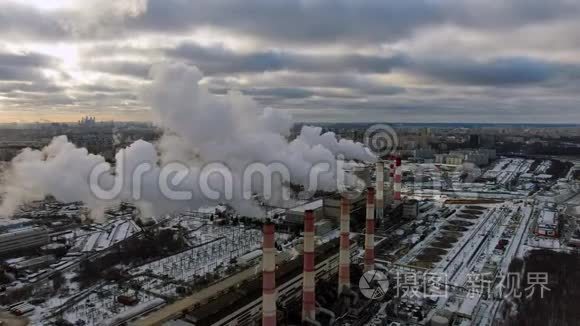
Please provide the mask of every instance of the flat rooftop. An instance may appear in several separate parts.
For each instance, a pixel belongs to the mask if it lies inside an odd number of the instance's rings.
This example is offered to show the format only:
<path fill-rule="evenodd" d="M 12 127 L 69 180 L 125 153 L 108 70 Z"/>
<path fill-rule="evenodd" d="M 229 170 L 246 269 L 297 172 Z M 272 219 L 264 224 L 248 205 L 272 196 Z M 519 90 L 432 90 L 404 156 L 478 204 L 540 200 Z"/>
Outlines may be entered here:
<path fill-rule="evenodd" d="M 304 212 L 307 210 L 314 210 L 319 209 L 323 207 L 323 199 L 319 199 L 314 201 L 303 204 L 304 205 L 297 206 L 291 209 L 290 210 L 294 212 Z"/>
<path fill-rule="evenodd" d="M 538 224 L 543 225 L 553 225 L 557 224 L 557 212 L 552 210 L 547 209 L 543 209 L 541 213 L 538 220 Z"/>

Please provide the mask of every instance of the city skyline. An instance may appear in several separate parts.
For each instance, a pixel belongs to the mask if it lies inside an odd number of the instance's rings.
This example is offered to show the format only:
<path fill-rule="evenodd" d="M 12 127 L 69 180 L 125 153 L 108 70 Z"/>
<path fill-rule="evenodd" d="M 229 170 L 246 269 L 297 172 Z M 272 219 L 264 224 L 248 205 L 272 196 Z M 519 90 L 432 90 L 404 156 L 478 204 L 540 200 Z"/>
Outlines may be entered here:
<path fill-rule="evenodd" d="M 4 2 L 0 49 L 0 122 L 75 121 L 86 115 L 96 116 L 98 120 L 150 121 L 150 110 L 141 97 L 142 86 L 150 81 L 150 68 L 162 62 L 178 62 L 197 67 L 203 74 L 202 83 L 215 95 L 237 90 L 255 99 L 260 106 L 291 114 L 295 122 L 365 122 L 369 121 L 432 122 L 580 123 L 577 95 L 580 47 L 573 40 L 578 39 L 580 4 L 565 0 L 549 2 L 512 0 L 492 5 L 484 1 L 363 1 L 354 3 L 339 1 L 296 1 L 292 2 L 250 1 L 171 1 L 141 0 L 123 1 L 22 0 Z"/>

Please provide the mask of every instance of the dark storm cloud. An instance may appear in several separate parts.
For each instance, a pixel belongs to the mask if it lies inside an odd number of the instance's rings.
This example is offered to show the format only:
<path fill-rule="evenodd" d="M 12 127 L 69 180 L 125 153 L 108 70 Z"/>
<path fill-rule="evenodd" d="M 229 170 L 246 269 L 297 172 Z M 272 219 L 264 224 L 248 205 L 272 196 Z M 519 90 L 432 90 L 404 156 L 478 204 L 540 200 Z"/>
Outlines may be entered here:
<path fill-rule="evenodd" d="M 197 66 L 207 74 L 224 74 L 286 70 L 311 72 L 348 71 L 383 73 L 389 72 L 394 67 L 404 64 L 405 58 L 401 56 L 384 57 L 380 56 L 350 55 L 308 55 L 287 51 L 276 51 L 272 50 L 260 52 L 246 53 L 238 53 L 222 47 L 203 47 L 194 43 L 183 43 L 175 48 L 166 50 L 168 56 L 185 60 Z"/>

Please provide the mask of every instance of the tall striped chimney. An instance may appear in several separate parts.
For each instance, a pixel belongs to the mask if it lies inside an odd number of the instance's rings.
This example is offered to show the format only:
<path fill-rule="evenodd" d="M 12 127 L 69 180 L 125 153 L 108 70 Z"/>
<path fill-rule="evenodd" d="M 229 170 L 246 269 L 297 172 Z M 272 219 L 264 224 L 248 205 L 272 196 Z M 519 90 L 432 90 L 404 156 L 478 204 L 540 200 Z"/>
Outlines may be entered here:
<path fill-rule="evenodd" d="M 401 185 L 402 177 L 401 172 L 402 174 L 401 162 L 401 158 L 397 156 L 396 160 L 394 176 L 395 180 L 394 181 L 394 200 L 397 204 L 401 202 Z"/>
<path fill-rule="evenodd" d="M 275 272 L 275 257 L 276 253 L 274 244 L 275 242 L 275 227 L 273 223 L 266 223 L 263 227 L 263 253 L 262 260 L 263 276 L 262 274 L 263 282 L 262 311 L 262 326 L 275 326 L 277 321 L 276 316 L 276 295 Z"/>
<path fill-rule="evenodd" d="M 303 255 L 304 259 L 303 268 L 303 300 L 302 317 L 303 321 L 307 319 L 310 320 L 315 320 L 316 316 L 315 303 L 315 267 L 314 238 L 315 230 L 313 210 L 305 210 L 304 223 Z"/>
<path fill-rule="evenodd" d="M 389 165 L 389 183 L 388 187 L 389 191 L 388 204 L 391 207 L 393 207 L 394 195 L 394 180 L 395 164 L 393 160 Z"/>
<path fill-rule="evenodd" d="M 375 222 L 374 218 L 375 212 L 375 190 L 372 186 L 367 189 L 366 223 L 365 243 L 364 264 L 364 272 L 374 270 L 374 236 Z"/>
<path fill-rule="evenodd" d="M 342 196 L 341 203 L 340 226 L 340 242 L 339 265 L 338 288 L 338 293 L 339 295 L 346 289 L 350 288 L 350 253 L 349 249 L 350 243 L 349 237 L 350 231 L 350 204 L 348 199 Z"/>
<path fill-rule="evenodd" d="M 383 210 L 384 210 L 384 172 L 384 162 L 379 160 L 376 164 L 376 218 L 380 219 L 384 218 Z"/>

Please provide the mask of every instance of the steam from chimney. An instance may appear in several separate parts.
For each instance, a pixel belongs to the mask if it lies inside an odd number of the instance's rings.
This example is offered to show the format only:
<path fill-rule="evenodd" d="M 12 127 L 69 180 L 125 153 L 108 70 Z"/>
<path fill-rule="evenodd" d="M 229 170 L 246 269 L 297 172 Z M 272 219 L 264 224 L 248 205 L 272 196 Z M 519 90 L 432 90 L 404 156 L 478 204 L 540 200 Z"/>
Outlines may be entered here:
<path fill-rule="evenodd" d="M 153 209 L 152 214 L 161 214 L 184 209 L 193 209 L 226 201 L 225 185 L 221 173 L 211 174 L 208 178 L 209 187 L 217 193 L 217 198 L 207 198 L 202 192 L 197 181 L 205 166 L 216 163 L 218 171 L 225 170 L 232 174 L 234 187 L 233 198 L 228 198 L 227 202 L 244 214 L 259 216 L 262 212 L 259 207 L 243 199 L 242 194 L 263 192 L 260 182 L 254 182 L 249 186 L 242 182 L 243 171 L 248 165 L 258 162 L 267 165 L 274 162 L 282 163 L 289 171 L 291 183 L 310 186 L 311 173 L 321 161 L 329 163 L 329 171 L 319 175 L 317 189 L 331 191 L 337 188 L 337 170 L 336 157 L 341 154 L 346 158 L 373 162 L 376 158 L 361 144 L 346 140 L 337 141 L 333 133 L 321 133 L 321 128 L 305 126 L 298 137 L 289 143 L 287 139 L 293 122 L 288 114 L 269 108 L 261 109 L 252 99 L 237 92 L 231 92 L 224 96 L 213 95 L 201 82 L 204 76 L 196 67 L 180 64 L 165 64 L 155 65 L 150 71 L 152 81 L 140 91 L 143 102 L 150 105 L 155 124 L 164 130 L 162 138 L 155 144 L 139 140 L 117 153 L 115 166 L 109 166 L 97 181 L 105 189 L 112 188 L 117 182 L 121 184 L 119 194 L 113 198 L 96 198 L 90 188 L 97 182 L 89 177 L 94 166 L 106 165 L 104 157 L 89 154 L 86 149 L 78 148 L 69 142 L 65 136 L 56 137 L 48 146 L 41 150 L 26 149 L 14 159 L 5 176 L 5 182 L 0 188 L 3 198 L 0 208 L 0 216 L 9 216 L 22 204 L 51 195 L 63 202 L 82 201 L 93 211 L 93 216 L 122 201 Z M 184 173 L 184 178 L 174 187 L 176 191 L 190 191 L 193 195 L 186 200 L 167 199 L 159 189 L 158 182 L 162 176 L 162 168 L 177 162 L 176 174 Z M 152 168 L 135 179 L 135 169 L 145 162 Z M 283 189 L 286 185 L 274 177 L 272 189 Z M 137 183 L 141 185 L 141 192 L 137 199 L 132 187 Z M 275 194 L 272 200 L 281 197 Z"/>

